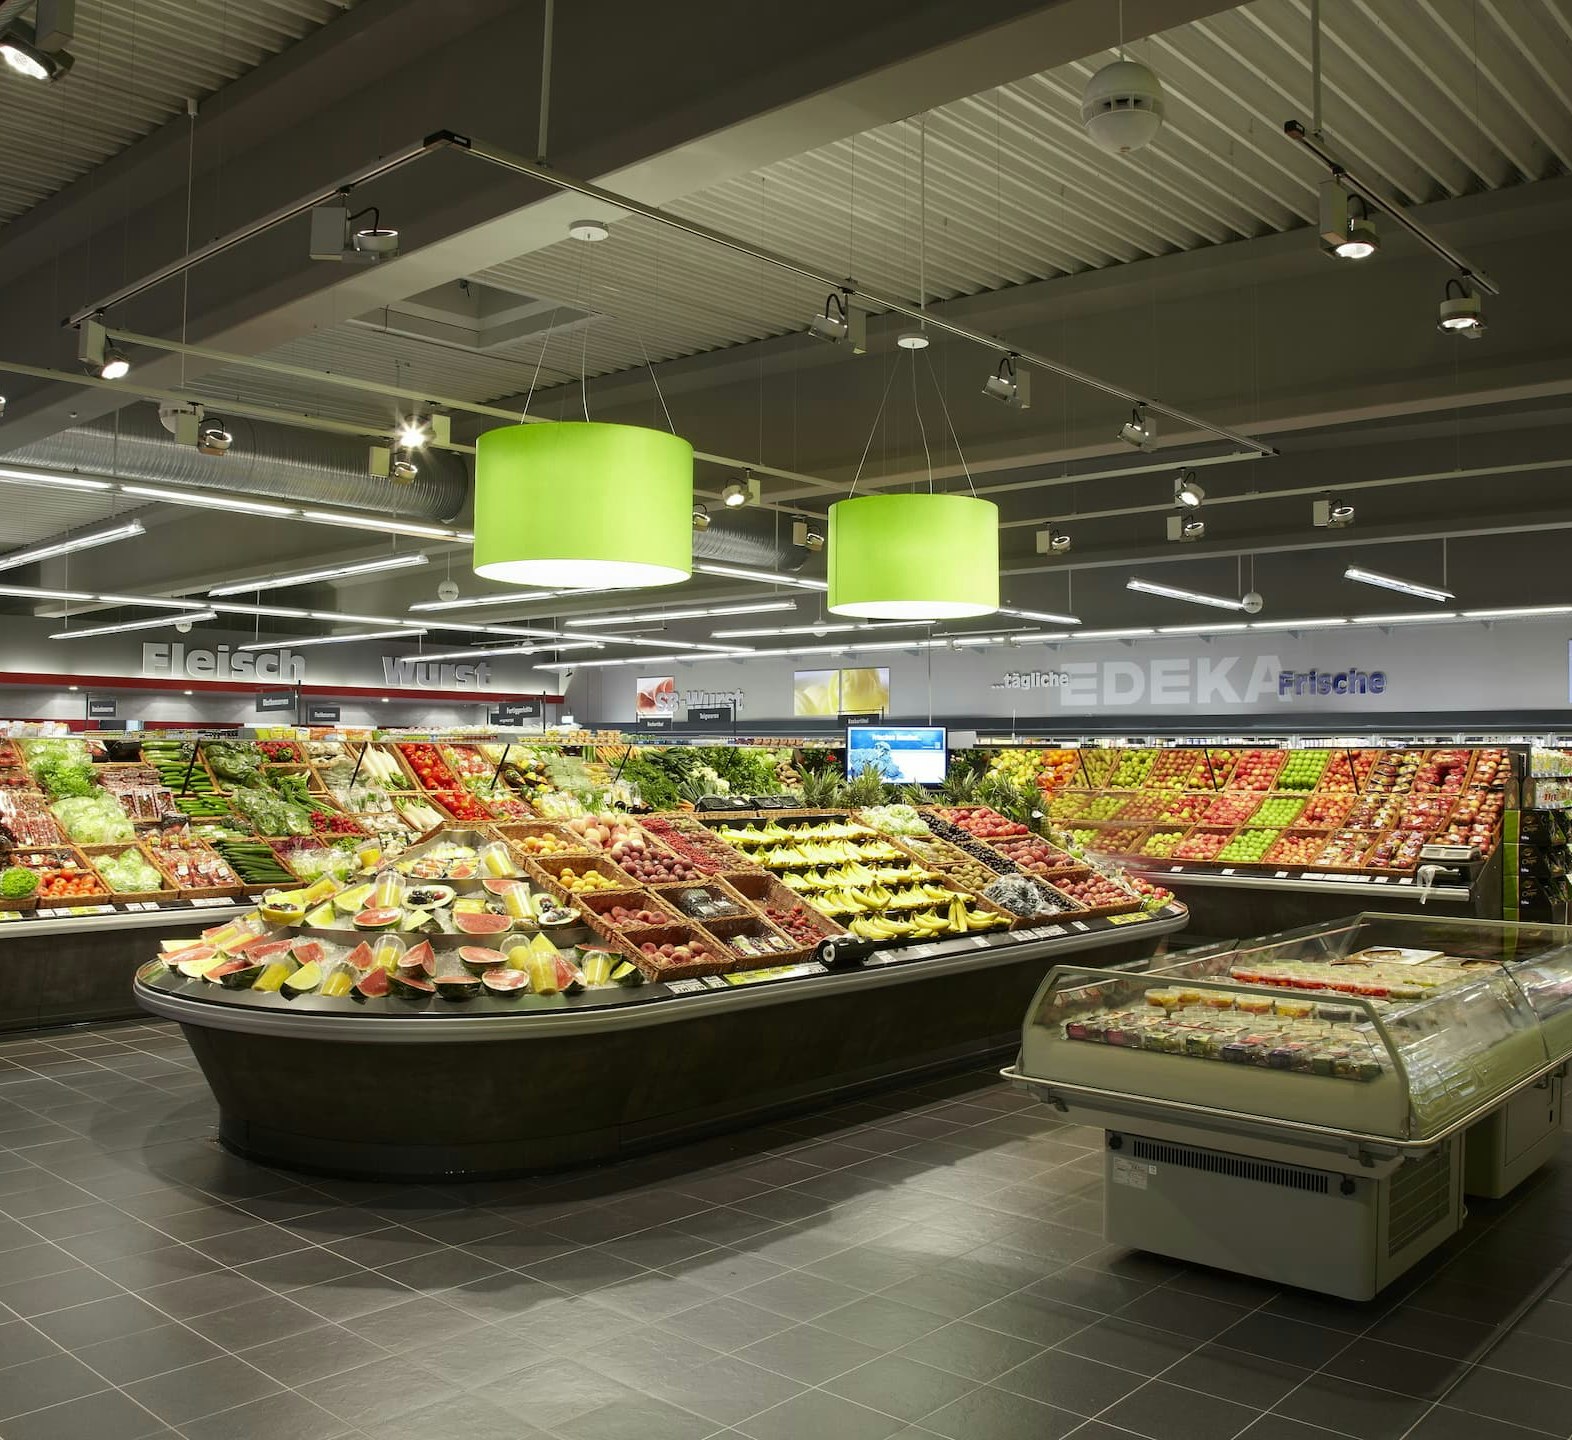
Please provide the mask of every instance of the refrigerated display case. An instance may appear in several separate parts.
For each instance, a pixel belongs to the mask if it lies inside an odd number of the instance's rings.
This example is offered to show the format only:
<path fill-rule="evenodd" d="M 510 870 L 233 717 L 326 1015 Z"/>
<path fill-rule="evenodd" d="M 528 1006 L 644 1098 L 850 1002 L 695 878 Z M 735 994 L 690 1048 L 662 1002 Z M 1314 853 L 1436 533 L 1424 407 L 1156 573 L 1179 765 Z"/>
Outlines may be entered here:
<path fill-rule="evenodd" d="M 1432 920 L 1368 912 L 1340 922 L 1189 953 L 1177 964 L 1135 976 L 1059 967 L 1046 979 L 1028 1012 L 1018 1062 L 1008 1073 L 1072 1120 L 1106 1129 L 1106 1237 L 1111 1241 L 1354 1299 L 1370 1298 L 1453 1233 L 1463 1223 L 1463 1193 L 1502 1194 L 1550 1157 L 1558 1146 L 1563 1082 L 1572 1047 L 1572 928 L 1504 922 Z"/>

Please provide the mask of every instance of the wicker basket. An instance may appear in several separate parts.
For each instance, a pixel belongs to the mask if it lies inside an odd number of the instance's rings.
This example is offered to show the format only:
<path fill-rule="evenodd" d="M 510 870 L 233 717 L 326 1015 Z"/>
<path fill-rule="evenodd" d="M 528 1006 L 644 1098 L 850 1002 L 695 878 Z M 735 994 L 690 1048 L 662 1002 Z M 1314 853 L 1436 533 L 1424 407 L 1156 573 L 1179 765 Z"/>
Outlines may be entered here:
<path fill-rule="evenodd" d="M 172 884 L 176 884 L 178 897 L 184 899 L 219 898 L 235 898 L 246 894 L 246 889 L 237 876 L 233 885 L 207 886 L 192 886 L 182 885 L 167 866 L 155 859 L 154 863 L 166 874 L 170 875 Z M 188 842 L 182 848 L 197 850 L 218 857 L 217 852 L 205 845 Z"/>
<path fill-rule="evenodd" d="M 1143 903 L 1141 897 L 1132 895 L 1128 900 L 1095 907 L 1085 907 L 1054 885 L 1049 887 L 1061 894 L 1069 905 L 1076 907 L 1057 917 L 1067 920 L 1081 920 L 1127 913 L 1141 908 Z M 1061 882 L 1067 879 L 1082 878 L 1094 872 L 1088 867 L 1077 872 L 1059 876 Z"/>
<path fill-rule="evenodd" d="M 756 909 L 762 912 L 767 908 L 787 910 L 798 906 L 824 939 L 845 934 L 845 929 L 835 921 L 817 911 L 803 898 L 766 871 L 760 870 L 741 874 L 734 874 L 728 877 L 729 885 Z"/>
<path fill-rule="evenodd" d="M 612 888 L 618 891 L 638 891 L 644 888 L 608 859 L 596 855 L 585 854 L 532 857 L 525 864 L 525 875 L 541 884 L 551 893 L 570 905 L 578 905 L 579 894 L 562 883 L 559 877 L 563 870 L 572 870 L 577 875 L 593 872 L 612 882 Z M 600 890 L 586 893 L 608 893 Z"/>
<path fill-rule="evenodd" d="M 811 955 L 814 947 L 799 944 L 778 927 L 759 916 L 749 913 L 735 918 L 710 921 L 705 926 L 706 931 L 722 944 L 730 958 L 732 969 L 754 969 L 798 963 Z M 782 948 L 759 954 L 740 952 L 734 948 L 735 943 L 746 936 L 779 944 Z"/>
<path fill-rule="evenodd" d="M 685 924 L 685 919 L 661 900 L 655 892 L 644 888 L 624 891 L 597 891 L 575 896 L 575 903 L 587 921 L 598 929 L 603 928 L 607 931 L 630 929 L 608 919 L 609 911 L 618 906 L 649 911 L 661 916 L 664 924 Z M 649 928 L 648 924 L 631 928 Z"/>
<path fill-rule="evenodd" d="M 81 847 L 82 851 L 115 898 L 131 902 L 160 902 L 176 899 L 180 893 L 178 887 L 160 864 L 153 858 L 144 845 L 125 843 Z M 96 859 L 121 855 L 127 850 L 136 850 L 140 857 L 157 872 L 163 883 L 158 889 L 145 891 L 116 891 L 97 869 Z"/>
<path fill-rule="evenodd" d="M 664 981 L 725 973 L 734 967 L 734 959 L 722 944 L 701 927 L 684 924 L 614 933 L 613 946 L 626 956 L 652 981 Z M 702 958 L 681 962 L 665 962 L 644 952 L 643 945 L 683 944 L 702 944 L 708 953 Z"/>
<path fill-rule="evenodd" d="M 594 853 L 582 839 L 559 824 L 541 820 L 515 821 L 499 820 L 492 823 L 490 827 L 522 860 L 550 859 L 568 855 L 588 856 Z M 562 850 L 543 853 L 523 848 L 518 842 L 528 838 L 549 837 L 563 843 Z"/>

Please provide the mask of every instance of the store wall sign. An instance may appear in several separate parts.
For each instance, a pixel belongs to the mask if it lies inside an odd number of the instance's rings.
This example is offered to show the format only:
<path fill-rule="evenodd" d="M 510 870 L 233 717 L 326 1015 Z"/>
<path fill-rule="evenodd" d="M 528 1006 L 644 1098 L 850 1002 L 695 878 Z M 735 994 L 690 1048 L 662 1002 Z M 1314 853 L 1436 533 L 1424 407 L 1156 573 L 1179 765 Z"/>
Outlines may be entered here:
<path fill-rule="evenodd" d="M 729 706 L 734 714 L 741 709 L 744 698 L 743 689 L 718 690 L 688 689 L 683 696 L 684 707 L 688 709 L 719 706 Z"/>
<path fill-rule="evenodd" d="M 1063 707 L 1096 708 L 1124 708 L 1148 705 L 1163 707 L 1223 707 L 1252 706 L 1269 697 L 1290 699 L 1278 691 L 1278 677 L 1284 666 L 1276 655 L 1262 655 L 1251 661 L 1239 656 L 1180 656 L 1139 660 L 1075 661 L 1061 666 L 1062 681 L 1052 692 Z"/>
<path fill-rule="evenodd" d="M 732 705 L 714 705 L 710 706 L 691 707 L 687 711 L 688 723 L 729 725 L 735 722 L 735 713 Z"/>
<path fill-rule="evenodd" d="M 1339 671 L 1325 671 L 1314 669 L 1307 671 L 1283 670 L 1278 677 L 1278 694 L 1285 699 L 1311 695 L 1325 696 L 1382 695 L 1387 691 L 1387 672 L 1380 670 L 1368 671 L 1352 668 Z"/>
<path fill-rule="evenodd" d="M 398 688 L 483 689 L 490 683 L 491 667 L 483 662 L 431 662 L 412 657 L 382 656 L 383 679 L 388 686 Z"/>
<path fill-rule="evenodd" d="M 292 690 L 259 691 L 255 698 L 255 711 L 260 714 L 288 712 L 296 708 L 296 695 Z"/>
<path fill-rule="evenodd" d="M 142 648 L 142 671 L 143 675 L 206 679 L 279 680 L 300 684 L 305 678 L 305 658 L 285 648 L 253 652 L 236 650 L 223 644 L 212 650 L 175 643 L 143 643 Z"/>
<path fill-rule="evenodd" d="M 340 705 L 312 702 L 306 706 L 305 723 L 312 726 L 338 725 L 341 718 L 341 709 Z"/>
<path fill-rule="evenodd" d="M 86 703 L 86 719 L 112 719 L 117 718 L 117 703 L 115 697 L 88 695 Z"/>
<path fill-rule="evenodd" d="M 1068 684 L 1068 675 L 1064 670 L 1008 671 L 989 688 L 996 690 L 1031 690 L 1056 688 Z"/>
<path fill-rule="evenodd" d="M 542 711 L 541 701 L 535 700 L 527 701 L 505 702 L 492 706 L 489 713 L 489 723 L 495 726 L 520 726 L 527 720 L 541 719 Z"/>
<path fill-rule="evenodd" d="M 664 731 L 671 730 L 673 726 L 673 718 L 669 716 L 652 716 L 647 715 L 638 717 L 637 724 L 639 729 L 649 731 Z"/>

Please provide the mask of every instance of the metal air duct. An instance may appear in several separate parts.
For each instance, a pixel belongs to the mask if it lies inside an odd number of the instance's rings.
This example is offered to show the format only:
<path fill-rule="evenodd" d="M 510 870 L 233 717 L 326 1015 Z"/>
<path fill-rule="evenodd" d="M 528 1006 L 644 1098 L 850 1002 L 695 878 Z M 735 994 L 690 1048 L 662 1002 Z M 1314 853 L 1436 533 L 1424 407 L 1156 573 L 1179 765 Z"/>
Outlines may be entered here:
<path fill-rule="evenodd" d="M 399 484 L 368 474 L 368 441 L 235 416 L 224 421 L 234 440 L 227 456 L 211 456 L 175 441 L 151 405 L 137 403 L 101 421 L 71 429 L 5 453 L 7 462 L 63 472 L 86 472 L 177 488 L 224 490 L 267 498 L 447 523 L 462 511 L 469 497 L 469 473 L 461 455 L 429 448 L 418 456 L 419 474 L 410 484 Z M 222 405 L 213 405 L 210 412 L 222 416 Z"/>
<path fill-rule="evenodd" d="M 709 511 L 711 522 L 709 528 L 693 534 L 693 555 L 698 559 L 792 574 L 802 568 L 809 555 L 807 549 L 791 544 L 792 522 L 789 516 L 757 509 L 731 510 L 712 505 Z"/>

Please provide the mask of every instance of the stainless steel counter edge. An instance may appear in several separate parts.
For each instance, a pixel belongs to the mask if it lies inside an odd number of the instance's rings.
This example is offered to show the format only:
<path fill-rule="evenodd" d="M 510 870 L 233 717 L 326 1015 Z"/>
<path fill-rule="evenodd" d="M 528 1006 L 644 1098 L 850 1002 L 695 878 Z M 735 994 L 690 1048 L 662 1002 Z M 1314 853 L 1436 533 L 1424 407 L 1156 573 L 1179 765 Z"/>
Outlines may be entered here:
<path fill-rule="evenodd" d="M 1173 874 L 1154 869 L 1148 873 L 1158 882 L 1167 885 L 1191 885 L 1303 892 L 1371 897 L 1400 895 L 1412 898 L 1424 893 L 1427 899 L 1449 903 L 1463 903 L 1469 901 L 1472 891 L 1466 886 L 1436 886 L 1423 893 L 1418 885 L 1399 885 L 1390 881 L 1382 885 L 1375 876 L 1365 880 L 1316 880 L 1195 872 Z"/>
<path fill-rule="evenodd" d="M 46 918 L 32 918 L 0 923 L 0 944 L 7 939 L 90 932 L 98 930 L 123 930 L 176 925 L 215 925 L 256 908 L 256 901 L 243 897 L 238 901 L 179 910 L 118 911 L 108 914 Z"/>
<path fill-rule="evenodd" d="M 879 988 L 937 976 L 973 972 L 1023 960 L 1067 956 L 1139 936 L 1155 938 L 1180 930 L 1189 918 L 1186 914 L 1154 918 L 1138 925 L 1094 931 L 873 968 L 839 971 L 773 983 L 671 996 L 647 1004 L 509 1015 L 423 1015 L 405 1018 L 311 1013 L 294 1015 L 172 995 L 136 982 L 133 989 L 138 1003 L 156 1015 L 185 1024 L 259 1035 L 393 1044 L 475 1042 L 586 1035 L 652 1027 L 685 1021 L 707 1006 L 724 1005 L 731 1010 L 808 1000 L 824 995 L 826 988 Z"/>

